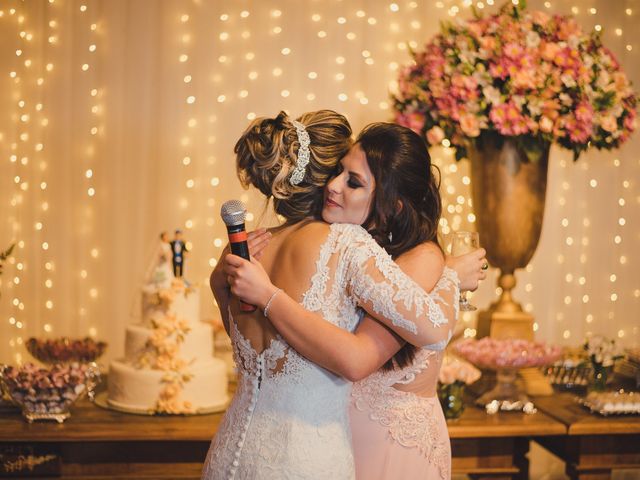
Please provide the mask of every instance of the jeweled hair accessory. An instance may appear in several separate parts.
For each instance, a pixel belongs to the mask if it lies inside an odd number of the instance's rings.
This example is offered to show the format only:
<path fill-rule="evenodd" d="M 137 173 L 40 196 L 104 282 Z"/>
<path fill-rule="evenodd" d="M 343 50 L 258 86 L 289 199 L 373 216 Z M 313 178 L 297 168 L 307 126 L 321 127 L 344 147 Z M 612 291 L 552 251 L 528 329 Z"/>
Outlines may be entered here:
<path fill-rule="evenodd" d="M 306 167 L 309 162 L 310 156 L 310 151 L 309 147 L 310 143 L 310 137 L 303 124 L 295 120 L 292 123 L 296 129 L 298 140 L 300 145 L 298 150 L 296 166 L 295 167 L 289 181 L 291 185 L 298 185 L 304 178 L 306 171 Z"/>

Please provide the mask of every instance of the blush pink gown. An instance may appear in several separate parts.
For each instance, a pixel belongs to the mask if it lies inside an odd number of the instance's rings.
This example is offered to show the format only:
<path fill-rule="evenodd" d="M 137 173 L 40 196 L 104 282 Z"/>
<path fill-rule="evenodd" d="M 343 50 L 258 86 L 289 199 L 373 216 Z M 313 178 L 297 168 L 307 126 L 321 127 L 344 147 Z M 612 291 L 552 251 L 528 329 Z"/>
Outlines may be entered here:
<path fill-rule="evenodd" d="M 420 350 L 411 364 L 405 368 L 387 371 L 381 370 L 354 385 L 349 410 L 357 480 L 449 479 L 451 475 L 451 450 L 446 421 L 436 394 L 436 385 L 443 352 Z"/>

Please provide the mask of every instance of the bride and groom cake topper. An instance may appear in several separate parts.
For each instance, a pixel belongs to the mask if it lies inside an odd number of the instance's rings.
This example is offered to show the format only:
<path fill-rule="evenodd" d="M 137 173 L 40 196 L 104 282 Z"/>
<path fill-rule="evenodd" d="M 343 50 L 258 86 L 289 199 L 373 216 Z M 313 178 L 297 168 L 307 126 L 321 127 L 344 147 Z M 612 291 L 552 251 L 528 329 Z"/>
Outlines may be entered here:
<path fill-rule="evenodd" d="M 160 233 L 160 241 L 153 258 L 151 277 L 152 283 L 169 285 L 174 278 L 183 278 L 186 257 L 189 251 L 183 236 L 182 230 L 176 229 L 174 233 L 174 238 L 170 241 L 168 232 L 164 231 Z"/>

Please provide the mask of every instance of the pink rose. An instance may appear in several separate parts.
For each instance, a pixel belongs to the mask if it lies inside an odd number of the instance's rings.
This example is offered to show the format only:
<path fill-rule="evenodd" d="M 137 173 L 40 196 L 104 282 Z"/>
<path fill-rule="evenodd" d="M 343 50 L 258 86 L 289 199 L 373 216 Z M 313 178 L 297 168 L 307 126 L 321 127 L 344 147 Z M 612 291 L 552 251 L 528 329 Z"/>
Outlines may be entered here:
<path fill-rule="evenodd" d="M 546 116 L 542 116 L 539 122 L 539 126 L 541 131 L 545 133 L 549 133 L 552 132 L 553 128 L 553 121 L 547 117 Z"/>
<path fill-rule="evenodd" d="M 433 97 L 437 98 L 442 97 L 446 94 L 446 86 L 444 81 L 440 78 L 436 78 L 430 82 L 429 86 L 432 93 Z"/>
<path fill-rule="evenodd" d="M 426 138 L 430 145 L 437 145 L 441 143 L 445 136 L 444 131 L 438 126 L 433 126 L 426 134 Z"/>
<path fill-rule="evenodd" d="M 477 38 L 481 37 L 484 32 L 484 29 L 482 24 L 478 22 L 468 22 L 467 25 L 467 29 L 471 34 Z"/>
<path fill-rule="evenodd" d="M 451 79 L 451 85 L 460 89 L 465 88 L 465 80 L 466 76 L 461 74 L 454 74 Z"/>
<path fill-rule="evenodd" d="M 515 72 L 513 80 L 515 88 L 520 89 L 536 89 L 535 75 L 535 71 L 530 69 L 521 69 Z"/>
<path fill-rule="evenodd" d="M 560 50 L 560 47 L 555 43 L 545 43 L 541 49 L 543 58 L 549 61 L 553 61 Z"/>
<path fill-rule="evenodd" d="M 420 132 L 424 124 L 424 115 L 416 112 L 410 113 L 404 113 L 396 115 L 396 122 L 401 125 L 405 126 L 416 132 Z"/>
<path fill-rule="evenodd" d="M 543 105 L 543 114 L 548 117 L 552 120 L 555 120 L 559 116 L 560 104 L 555 100 L 546 100 Z"/>
<path fill-rule="evenodd" d="M 491 52 L 496 49 L 497 43 L 495 37 L 491 36 L 485 36 L 481 38 L 480 39 L 480 45 L 481 49 Z"/>
<path fill-rule="evenodd" d="M 472 114 L 464 114 L 460 116 L 460 128 L 467 136 L 471 137 L 475 137 L 479 136 L 480 132 L 479 124 L 478 120 L 476 116 Z"/>
<path fill-rule="evenodd" d="M 621 72 L 615 72 L 612 76 L 617 91 L 620 92 L 624 92 L 626 89 L 628 85 L 628 80 L 625 74 Z"/>
<path fill-rule="evenodd" d="M 542 26 L 546 26 L 546 25 L 550 20 L 550 16 L 547 14 L 541 11 L 535 11 L 531 12 L 531 17 L 534 23 L 536 23 Z"/>
<path fill-rule="evenodd" d="M 630 131 L 634 131 L 637 127 L 636 115 L 634 110 L 629 111 L 629 115 L 624 118 L 624 122 L 623 123 L 625 128 Z"/>
<path fill-rule="evenodd" d="M 611 133 L 617 130 L 617 122 L 615 118 L 611 115 L 605 115 L 601 117 L 600 122 L 601 127 L 606 131 L 610 133 Z"/>

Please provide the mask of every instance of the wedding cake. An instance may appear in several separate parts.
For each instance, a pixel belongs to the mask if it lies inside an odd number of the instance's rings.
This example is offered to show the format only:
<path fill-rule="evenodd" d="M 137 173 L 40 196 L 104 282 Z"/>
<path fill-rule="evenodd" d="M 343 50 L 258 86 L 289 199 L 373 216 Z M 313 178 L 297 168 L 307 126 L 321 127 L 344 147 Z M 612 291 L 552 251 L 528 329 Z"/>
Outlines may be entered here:
<path fill-rule="evenodd" d="M 227 368 L 223 361 L 214 357 L 213 330 L 211 325 L 200 321 L 199 292 L 180 278 L 163 279 L 158 282 L 158 274 L 154 272 L 154 279 L 142 288 L 142 315 L 140 321 L 126 327 L 124 358 L 111 362 L 108 377 L 108 404 L 117 409 L 147 413 L 161 413 L 174 414 L 207 412 L 223 409 L 227 402 Z"/>

